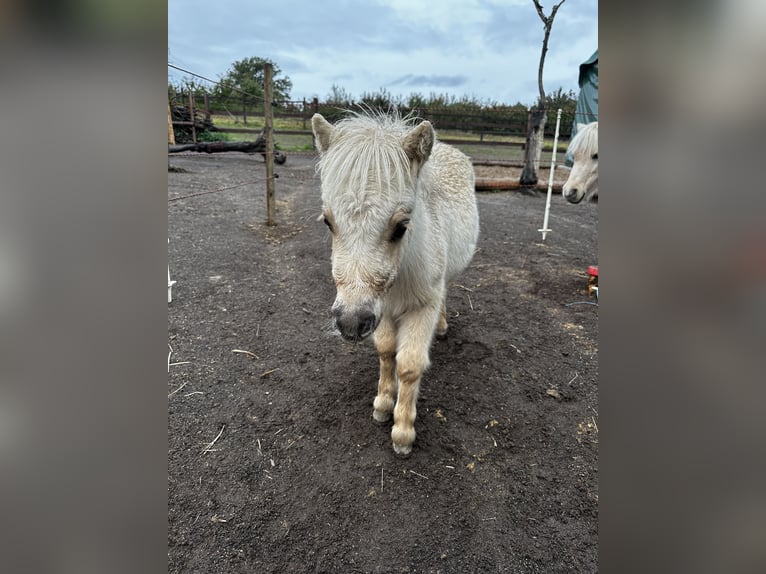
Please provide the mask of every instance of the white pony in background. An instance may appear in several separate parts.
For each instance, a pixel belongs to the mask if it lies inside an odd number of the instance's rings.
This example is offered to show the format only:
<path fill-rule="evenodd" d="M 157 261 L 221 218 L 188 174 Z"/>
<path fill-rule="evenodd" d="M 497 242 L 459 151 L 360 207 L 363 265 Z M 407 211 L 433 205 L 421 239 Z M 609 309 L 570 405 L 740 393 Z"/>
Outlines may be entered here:
<path fill-rule="evenodd" d="M 320 114 L 313 115 L 312 126 L 320 156 L 317 166 L 321 181 L 323 219 L 332 234 L 332 271 L 337 293 L 331 312 L 336 330 L 346 340 L 359 341 L 373 334 L 380 365 L 380 375 L 372 412 L 374 420 L 385 423 L 393 413 L 392 444 L 396 454 L 409 455 L 415 439 L 416 403 L 422 374 L 429 366 L 429 351 L 434 336 L 447 334 L 446 293 L 450 280 L 467 266 L 475 251 L 479 229 L 474 170 L 469 158 L 455 148 L 437 141 L 434 129 L 428 120 L 416 125 L 413 119 L 371 112 L 351 115 L 332 125 Z"/>
<path fill-rule="evenodd" d="M 578 203 L 585 199 L 589 199 L 598 196 L 598 121 L 587 124 L 577 124 L 577 132 L 567 148 L 574 158 L 574 163 L 568 178 L 562 189 L 562 193 L 566 200 L 572 203 Z"/>

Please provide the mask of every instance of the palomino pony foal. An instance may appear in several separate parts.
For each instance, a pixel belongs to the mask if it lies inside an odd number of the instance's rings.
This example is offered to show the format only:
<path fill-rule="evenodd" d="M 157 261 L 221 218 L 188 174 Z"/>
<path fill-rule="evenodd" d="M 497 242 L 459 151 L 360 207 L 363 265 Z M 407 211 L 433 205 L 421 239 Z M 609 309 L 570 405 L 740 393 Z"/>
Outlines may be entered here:
<path fill-rule="evenodd" d="M 422 374 L 429 367 L 429 351 L 434 335 L 446 335 L 447 327 L 445 301 L 448 282 L 469 264 L 476 246 L 479 228 L 473 167 L 468 157 L 454 147 L 438 142 L 432 125 L 426 120 L 415 127 L 414 122 L 386 114 L 354 114 L 333 125 L 318 113 L 312 117 L 312 126 L 320 156 L 316 170 L 320 173 L 324 220 L 332 235 L 332 271 L 337 293 L 331 312 L 335 327 L 344 340 L 359 341 L 372 334 L 379 357 L 380 373 L 377 394 L 373 403 L 373 418 L 384 423 L 393 414 L 392 444 L 396 454 L 409 455 L 415 438 L 416 401 Z"/>
<path fill-rule="evenodd" d="M 589 199 L 598 195 L 598 121 L 587 124 L 578 124 L 578 130 L 568 147 L 573 157 L 574 163 L 567 181 L 564 185 L 562 191 L 563 196 L 571 203 L 578 203 L 584 199 Z"/>

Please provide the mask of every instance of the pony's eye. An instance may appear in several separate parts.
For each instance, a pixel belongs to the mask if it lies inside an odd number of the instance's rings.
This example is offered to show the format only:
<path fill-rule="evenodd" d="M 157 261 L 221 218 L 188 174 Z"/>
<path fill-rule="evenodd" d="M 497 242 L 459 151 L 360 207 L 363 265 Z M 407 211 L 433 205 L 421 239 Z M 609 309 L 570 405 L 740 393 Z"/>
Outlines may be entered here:
<path fill-rule="evenodd" d="M 327 217 L 325 216 L 324 215 L 323 220 L 324 222 L 327 226 L 331 232 L 333 232 L 333 228 L 331 223 Z"/>
<path fill-rule="evenodd" d="M 397 224 L 392 235 L 390 240 L 392 243 L 401 240 L 405 233 L 407 229 L 407 225 L 409 222 L 409 220 L 403 220 Z"/>
<path fill-rule="evenodd" d="M 598 153 L 596 153 L 592 155 L 592 160 L 598 160 Z"/>

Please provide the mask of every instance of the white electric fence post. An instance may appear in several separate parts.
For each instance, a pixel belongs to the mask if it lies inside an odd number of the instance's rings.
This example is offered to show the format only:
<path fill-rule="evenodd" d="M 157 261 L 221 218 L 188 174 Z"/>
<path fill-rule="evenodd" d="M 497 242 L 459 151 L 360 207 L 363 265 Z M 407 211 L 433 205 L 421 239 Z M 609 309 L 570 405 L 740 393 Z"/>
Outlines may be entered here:
<path fill-rule="evenodd" d="M 169 263 L 168 265 L 168 303 L 172 303 L 172 286 L 177 282 L 175 281 L 171 281 L 170 276 L 169 267 Z M 169 237 L 168 239 L 168 245 L 169 243 Z"/>
<path fill-rule="evenodd" d="M 542 232 L 542 240 L 545 240 L 547 232 L 552 231 L 548 227 L 550 209 L 556 157 L 557 149 L 557 143 L 559 135 L 560 120 L 562 113 L 562 109 L 559 108 L 557 112 L 557 116 L 553 147 L 551 162 L 547 192 L 546 204 L 545 209 L 543 227 L 537 231 Z"/>

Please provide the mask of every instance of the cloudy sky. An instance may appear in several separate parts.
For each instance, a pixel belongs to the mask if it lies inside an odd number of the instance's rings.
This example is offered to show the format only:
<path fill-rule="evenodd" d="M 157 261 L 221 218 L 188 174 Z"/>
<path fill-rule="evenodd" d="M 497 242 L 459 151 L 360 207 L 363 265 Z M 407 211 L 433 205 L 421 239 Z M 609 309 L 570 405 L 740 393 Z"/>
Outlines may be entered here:
<path fill-rule="evenodd" d="M 234 61 L 253 56 L 271 59 L 293 83 L 292 99 L 325 99 L 335 84 L 356 98 L 367 92 L 376 92 L 383 88 L 395 95 L 445 93 L 504 103 L 533 103 L 537 93 L 537 72 L 544 29 L 531 0 L 293 0 L 271 1 L 226 0 L 212 3 L 207 0 L 168 0 L 168 62 L 212 79 L 220 79 Z M 577 92 L 578 66 L 598 48 L 598 0 L 566 0 L 556 15 L 545 65 L 544 86 L 547 93 L 560 87 Z M 168 78 L 174 82 L 184 75 L 168 67 Z M 542 4 L 547 15 L 555 2 L 546 0 Z"/>

